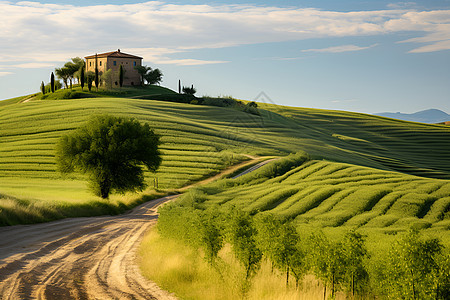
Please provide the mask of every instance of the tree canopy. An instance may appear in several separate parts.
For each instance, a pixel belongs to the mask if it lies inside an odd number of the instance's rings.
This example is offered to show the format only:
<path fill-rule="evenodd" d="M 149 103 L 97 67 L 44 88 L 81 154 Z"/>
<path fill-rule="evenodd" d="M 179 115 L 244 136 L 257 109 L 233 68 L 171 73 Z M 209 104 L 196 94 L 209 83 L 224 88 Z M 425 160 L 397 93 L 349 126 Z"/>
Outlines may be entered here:
<path fill-rule="evenodd" d="M 148 85 L 157 84 L 159 84 L 162 80 L 162 76 L 163 76 L 162 72 L 158 69 L 152 69 L 151 67 L 143 66 L 136 66 L 134 67 L 140 75 L 141 79 L 141 85 L 144 85 L 146 81 Z"/>
<path fill-rule="evenodd" d="M 143 164 L 151 171 L 156 171 L 162 160 L 158 149 L 159 141 L 159 135 L 155 134 L 148 124 L 140 124 L 138 120 L 107 115 L 99 115 L 93 117 L 83 126 L 67 135 L 62 136 L 57 145 L 57 164 L 61 173 L 69 173 L 75 170 L 89 174 L 90 186 L 95 194 L 106 199 L 112 191 L 123 193 L 127 191 L 142 191 L 146 186 L 144 179 Z"/>

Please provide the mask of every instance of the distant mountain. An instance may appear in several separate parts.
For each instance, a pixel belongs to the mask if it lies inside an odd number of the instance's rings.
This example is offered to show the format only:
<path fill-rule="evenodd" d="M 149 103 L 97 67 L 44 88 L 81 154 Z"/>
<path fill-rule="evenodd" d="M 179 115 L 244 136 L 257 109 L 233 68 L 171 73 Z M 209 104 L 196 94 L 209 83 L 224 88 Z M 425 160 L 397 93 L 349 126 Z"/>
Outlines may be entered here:
<path fill-rule="evenodd" d="M 395 119 L 425 123 L 440 123 L 450 121 L 450 115 L 441 110 L 435 109 L 429 109 L 410 114 L 402 113 L 398 112 L 394 113 L 387 112 L 374 114 L 374 115 L 386 117 Z"/>

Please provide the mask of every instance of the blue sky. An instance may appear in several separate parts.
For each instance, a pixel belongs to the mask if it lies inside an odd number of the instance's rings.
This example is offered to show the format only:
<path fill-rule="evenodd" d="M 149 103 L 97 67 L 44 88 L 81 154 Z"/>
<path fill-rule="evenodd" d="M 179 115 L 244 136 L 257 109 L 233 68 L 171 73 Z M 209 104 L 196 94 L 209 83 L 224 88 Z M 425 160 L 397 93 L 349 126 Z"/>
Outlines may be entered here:
<path fill-rule="evenodd" d="M 0 100 L 37 92 L 41 81 L 48 82 L 50 73 L 72 57 L 89 55 L 117 49 L 144 57 L 144 64 L 162 69 L 164 76 L 162 85 L 177 90 L 178 78 L 186 85 L 194 84 L 198 91 L 197 95 L 221 96 L 230 95 L 237 98 L 253 100 L 263 91 L 274 104 L 374 113 L 388 111 L 409 113 L 430 108 L 436 108 L 450 113 L 450 0 L 408 1 L 232 1 L 86 1 L 82 0 L 69 5 L 62 1 L 42 1 L 38 2 L 0 1 Z"/>

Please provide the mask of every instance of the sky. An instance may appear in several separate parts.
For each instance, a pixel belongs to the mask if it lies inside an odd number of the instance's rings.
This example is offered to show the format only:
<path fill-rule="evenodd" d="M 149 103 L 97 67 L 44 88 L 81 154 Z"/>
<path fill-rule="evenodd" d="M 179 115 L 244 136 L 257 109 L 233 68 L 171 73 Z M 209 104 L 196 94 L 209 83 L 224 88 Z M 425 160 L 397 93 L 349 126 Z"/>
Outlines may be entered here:
<path fill-rule="evenodd" d="M 143 57 L 143 64 L 161 70 L 164 75 L 162 85 L 177 91 L 179 78 L 185 86 L 195 85 L 198 96 L 230 96 L 240 99 L 268 102 L 282 105 L 351 111 L 368 113 L 391 112 L 411 113 L 426 109 L 434 108 L 450 113 L 450 0 L 402 1 L 311 0 L 305 1 L 257 1 L 253 0 L 213 1 L 176 1 L 90 0 L 74 1 L 69 5 L 64 1 L 0 1 L 0 100 L 38 92 L 41 81 L 48 82 L 52 71 L 72 58 L 118 50 Z"/>

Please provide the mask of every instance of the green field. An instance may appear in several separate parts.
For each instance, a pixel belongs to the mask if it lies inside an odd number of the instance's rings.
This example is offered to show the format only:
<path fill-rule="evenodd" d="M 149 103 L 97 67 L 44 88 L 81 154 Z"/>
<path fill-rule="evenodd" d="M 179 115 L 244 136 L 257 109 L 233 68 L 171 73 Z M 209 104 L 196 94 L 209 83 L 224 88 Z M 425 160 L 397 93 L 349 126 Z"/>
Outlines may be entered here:
<path fill-rule="evenodd" d="M 93 114 L 108 113 L 116 115 L 135 117 L 144 122 L 148 122 L 162 138 L 163 163 L 156 174 L 145 173 L 150 190 L 154 187 L 156 178 L 159 189 L 176 189 L 214 174 L 232 164 L 247 159 L 243 154 L 281 156 L 301 150 L 305 151 L 314 159 L 327 161 L 314 163 L 311 168 L 329 164 L 321 173 L 329 171 L 329 175 L 333 176 L 332 168 L 345 168 L 333 162 L 341 162 L 357 166 L 371 167 L 376 174 L 381 170 L 402 172 L 391 176 L 418 175 L 418 181 L 427 178 L 450 179 L 450 152 L 450 128 L 442 125 L 430 125 L 392 120 L 384 118 L 356 113 L 299 108 L 260 104 L 260 117 L 230 108 L 185 104 L 170 102 L 121 98 L 148 95 L 173 94 L 170 90 L 161 87 L 151 87 L 150 89 L 122 90 L 93 94 L 102 98 L 51 100 L 36 100 L 40 97 L 33 95 L 0 101 L 0 195 L 22 204 L 36 201 L 53 203 L 97 201 L 86 189 L 85 177 L 76 174 L 64 178 L 56 171 L 55 156 L 55 144 L 61 135 L 80 126 Z M 372 184 L 376 184 L 376 175 L 372 175 Z M 60 96 L 69 91 L 59 90 Z M 286 203 L 277 209 L 282 211 Z M 392 187 L 393 194 L 397 187 Z M 30 101 L 21 103 L 25 99 Z"/>
<path fill-rule="evenodd" d="M 284 221 L 291 221 L 303 237 L 319 230 L 332 240 L 339 241 L 350 229 L 364 234 L 374 262 L 382 261 L 392 242 L 411 228 L 419 229 L 424 236 L 437 238 L 448 248 L 450 240 L 450 128 L 446 126 L 415 123 L 350 112 L 288 107 L 258 103 L 259 116 L 233 108 L 179 103 L 174 92 L 161 87 L 151 87 L 81 94 L 78 87 L 74 91 L 62 90 L 44 100 L 37 94 L 0 101 L 0 225 L 41 222 L 60 218 L 120 213 L 138 204 L 211 176 L 232 165 L 248 159 L 249 155 L 271 155 L 279 158 L 256 171 L 236 179 L 224 178 L 216 182 L 191 189 L 170 207 L 179 208 L 194 219 L 204 211 L 224 212 L 234 207 L 255 217 L 270 213 Z M 105 113 L 135 118 L 150 125 L 161 137 L 162 165 L 156 173 L 145 172 L 148 189 L 140 194 L 114 195 L 107 201 L 90 194 L 85 176 L 76 173 L 64 177 L 56 171 L 55 146 L 61 136 L 79 127 L 92 115 Z M 257 275 L 248 294 L 253 299 L 280 297 L 299 299 L 294 285 L 282 291 L 282 272 L 275 276 L 267 260 Z M 145 261 L 141 266 L 146 274 L 169 289 L 174 280 L 181 280 L 177 293 L 188 298 L 202 298 L 209 290 L 201 279 L 194 290 L 207 289 L 189 297 L 192 264 L 186 264 L 181 271 L 168 270 L 169 275 L 147 273 Z M 164 244 L 178 249 L 181 245 L 152 235 L 144 243 L 140 253 L 143 258 L 163 255 Z M 239 295 L 240 289 L 234 280 L 242 274 L 228 244 L 220 254 L 237 277 L 211 291 L 219 296 L 232 285 Z M 186 254 L 173 253 L 176 261 L 192 259 L 196 265 L 202 254 L 187 247 Z M 211 276 L 220 281 L 225 279 L 204 266 L 200 276 Z M 322 295 L 315 278 L 307 284 L 313 287 L 309 295 Z M 136 97 L 151 97 L 170 101 L 143 100 Z M 161 214 L 161 223 L 165 221 L 169 209 Z M 90 98 L 72 99 L 53 99 L 81 96 Z M 169 263 L 161 256 L 160 265 Z M 177 226 L 186 227 L 182 219 Z M 161 244 L 160 250 L 151 240 Z M 153 278 L 160 275 L 167 278 Z"/>

